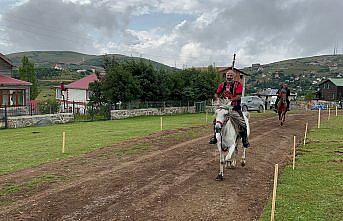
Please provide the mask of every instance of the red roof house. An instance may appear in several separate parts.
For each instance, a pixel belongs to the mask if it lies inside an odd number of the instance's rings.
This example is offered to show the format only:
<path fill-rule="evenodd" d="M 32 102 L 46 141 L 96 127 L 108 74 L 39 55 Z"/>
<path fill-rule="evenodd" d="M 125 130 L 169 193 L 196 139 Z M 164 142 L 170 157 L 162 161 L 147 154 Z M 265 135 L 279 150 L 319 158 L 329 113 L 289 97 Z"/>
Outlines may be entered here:
<path fill-rule="evenodd" d="M 31 83 L 13 78 L 11 77 L 12 73 L 13 65 L 10 60 L 0 53 L 0 108 L 6 105 L 10 107 L 15 106 L 26 106 L 30 104 L 30 87 Z"/>

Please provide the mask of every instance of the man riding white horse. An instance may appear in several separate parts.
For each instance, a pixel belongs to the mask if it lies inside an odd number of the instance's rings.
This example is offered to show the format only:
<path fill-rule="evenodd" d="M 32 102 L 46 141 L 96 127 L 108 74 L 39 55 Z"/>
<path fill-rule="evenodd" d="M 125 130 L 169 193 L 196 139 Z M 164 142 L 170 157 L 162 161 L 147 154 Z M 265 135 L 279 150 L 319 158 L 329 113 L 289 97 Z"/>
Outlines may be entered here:
<path fill-rule="evenodd" d="M 243 147 L 248 148 L 250 145 L 248 141 L 247 127 L 244 120 L 243 114 L 241 110 L 241 97 L 243 89 L 243 85 L 238 81 L 235 81 L 234 78 L 236 74 L 232 69 L 231 69 L 227 71 L 225 81 L 221 83 L 218 87 L 215 96 L 216 101 L 220 98 L 222 98 L 230 100 L 233 107 L 232 110 L 237 112 L 242 122 L 244 122 L 239 129 L 239 133 L 242 139 Z M 214 135 L 211 139 L 209 143 L 212 144 L 217 144 L 216 133 L 214 129 Z M 215 122 L 214 120 L 214 124 L 215 126 Z"/>

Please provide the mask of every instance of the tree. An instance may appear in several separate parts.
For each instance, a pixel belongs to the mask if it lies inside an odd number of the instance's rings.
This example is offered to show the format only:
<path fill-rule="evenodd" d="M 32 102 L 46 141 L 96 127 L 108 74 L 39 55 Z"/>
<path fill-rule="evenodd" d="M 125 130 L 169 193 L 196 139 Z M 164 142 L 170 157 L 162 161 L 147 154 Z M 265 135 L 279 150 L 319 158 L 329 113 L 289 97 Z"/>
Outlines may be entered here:
<path fill-rule="evenodd" d="M 90 99 L 89 103 L 88 103 L 90 107 L 97 107 L 102 106 L 107 103 L 107 100 L 105 96 L 104 97 L 104 92 L 103 92 L 101 79 L 99 73 L 97 73 L 98 79 L 100 79 L 89 84 L 90 95 L 89 99 Z"/>
<path fill-rule="evenodd" d="M 133 77 L 137 80 L 138 80 L 139 86 L 139 92 L 141 92 L 138 97 L 140 100 L 145 101 L 155 101 L 158 99 L 156 95 L 159 93 L 159 86 L 161 86 L 157 84 L 158 79 L 158 75 L 157 70 L 153 67 L 151 63 L 145 62 L 141 59 L 139 62 L 131 61 L 125 64 L 124 62 L 123 66 L 124 68 L 131 73 Z"/>
<path fill-rule="evenodd" d="M 22 59 L 22 63 L 20 67 L 19 68 L 19 75 L 21 80 L 27 81 L 32 83 L 32 85 L 30 87 L 30 99 L 33 100 L 38 96 L 39 92 L 38 88 L 36 75 L 34 67 L 34 63 L 30 62 L 28 58 L 25 55 Z"/>
<path fill-rule="evenodd" d="M 140 93 L 138 82 L 132 75 L 128 70 L 126 70 L 122 64 L 109 64 L 106 69 L 106 75 L 102 83 L 102 88 L 104 96 L 107 100 L 112 103 L 132 101 L 132 100 L 137 99 Z"/>
<path fill-rule="evenodd" d="M 305 96 L 305 100 L 307 101 L 311 101 L 314 97 L 314 94 L 312 92 L 308 92 Z"/>

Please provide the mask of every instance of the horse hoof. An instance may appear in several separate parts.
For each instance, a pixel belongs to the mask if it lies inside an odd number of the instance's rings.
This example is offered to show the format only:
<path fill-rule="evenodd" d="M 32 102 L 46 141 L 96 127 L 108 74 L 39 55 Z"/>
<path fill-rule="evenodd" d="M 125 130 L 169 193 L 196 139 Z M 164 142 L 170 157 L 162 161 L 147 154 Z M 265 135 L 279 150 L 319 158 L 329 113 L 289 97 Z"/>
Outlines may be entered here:
<path fill-rule="evenodd" d="M 241 166 L 244 167 L 245 167 L 246 163 L 246 161 L 244 160 L 241 161 Z"/>
<path fill-rule="evenodd" d="M 231 169 L 235 168 L 237 163 L 236 160 L 232 160 L 231 165 Z"/>
<path fill-rule="evenodd" d="M 218 181 L 223 181 L 224 179 L 224 178 L 223 174 L 218 174 L 215 180 Z"/>
<path fill-rule="evenodd" d="M 283 122 L 282 123 L 281 121 L 280 126 L 283 126 Z"/>

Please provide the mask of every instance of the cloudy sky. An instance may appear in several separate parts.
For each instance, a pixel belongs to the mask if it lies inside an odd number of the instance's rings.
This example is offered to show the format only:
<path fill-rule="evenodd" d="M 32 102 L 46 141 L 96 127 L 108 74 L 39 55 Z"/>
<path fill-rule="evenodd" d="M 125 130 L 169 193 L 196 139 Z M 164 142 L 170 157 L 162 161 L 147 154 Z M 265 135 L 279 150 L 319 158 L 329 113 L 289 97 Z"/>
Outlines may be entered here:
<path fill-rule="evenodd" d="M 285 59 L 333 53 L 333 48 L 337 46 L 339 54 L 343 52 L 343 0 L 337 0 L 0 0 L 0 52 L 4 54 L 32 50 L 66 50 L 92 54 L 115 53 L 136 56 L 141 56 L 173 66 L 206 66 L 214 63 L 218 66 L 231 64 L 232 53 L 237 53 L 237 63 L 239 67 L 249 66 L 253 63 L 268 63 Z"/>

